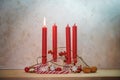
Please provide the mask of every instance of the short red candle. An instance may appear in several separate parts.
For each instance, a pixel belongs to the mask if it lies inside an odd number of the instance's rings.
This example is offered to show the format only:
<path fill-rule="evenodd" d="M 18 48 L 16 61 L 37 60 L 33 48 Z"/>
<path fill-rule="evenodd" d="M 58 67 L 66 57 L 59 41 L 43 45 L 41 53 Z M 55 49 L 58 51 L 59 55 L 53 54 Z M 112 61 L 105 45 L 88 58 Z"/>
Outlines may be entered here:
<path fill-rule="evenodd" d="M 69 25 L 67 25 L 66 30 L 66 55 L 67 59 L 66 62 L 67 64 L 71 64 L 71 39 L 70 35 L 71 37 L 70 33 L 70 29 Z"/>
<path fill-rule="evenodd" d="M 42 64 L 46 64 L 47 60 L 47 30 L 46 26 L 43 26 L 42 29 Z"/>
<path fill-rule="evenodd" d="M 52 27 L 52 43 L 53 55 L 53 59 L 56 63 L 57 59 L 57 27 L 55 23 Z"/>
<path fill-rule="evenodd" d="M 72 49 L 73 59 L 74 63 L 77 63 L 77 27 L 75 23 L 72 28 Z"/>

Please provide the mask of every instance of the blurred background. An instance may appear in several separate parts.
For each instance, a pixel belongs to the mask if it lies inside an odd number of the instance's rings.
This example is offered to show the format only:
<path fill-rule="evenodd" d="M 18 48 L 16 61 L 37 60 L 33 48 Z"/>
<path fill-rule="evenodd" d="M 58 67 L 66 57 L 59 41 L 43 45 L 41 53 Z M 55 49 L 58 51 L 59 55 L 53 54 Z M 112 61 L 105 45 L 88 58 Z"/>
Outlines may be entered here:
<path fill-rule="evenodd" d="M 48 31 L 48 50 L 51 49 L 52 45 L 52 38 L 51 34 L 52 28 L 51 28 L 54 23 L 56 23 L 58 27 L 58 47 L 64 47 L 65 45 L 65 28 L 68 23 L 71 27 L 72 27 L 74 23 L 76 23 L 78 27 L 78 55 L 82 57 L 88 64 L 92 66 L 96 66 L 101 69 L 120 69 L 120 16 L 120 1 L 118 0 L 0 0 L 0 69 L 23 69 L 25 66 L 29 66 L 36 63 L 36 58 L 41 55 L 41 40 L 43 20 L 43 19 L 45 15 L 47 23 Z M 47 56 L 50 57 L 51 59 L 51 56 Z"/>

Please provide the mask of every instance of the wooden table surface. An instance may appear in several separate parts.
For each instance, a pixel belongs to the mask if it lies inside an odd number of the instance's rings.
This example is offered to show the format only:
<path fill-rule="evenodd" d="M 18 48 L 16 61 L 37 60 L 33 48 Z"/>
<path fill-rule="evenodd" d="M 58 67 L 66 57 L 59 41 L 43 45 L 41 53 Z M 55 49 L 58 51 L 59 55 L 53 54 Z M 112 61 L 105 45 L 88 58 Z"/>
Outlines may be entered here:
<path fill-rule="evenodd" d="M 7 80 L 7 79 L 11 80 L 10 79 L 14 80 L 12 79 L 20 79 L 18 78 L 22 79 L 26 79 L 24 80 L 29 79 L 30 80 L 35 79 L 33 80 L 38 79 L 36 80 L 41 79 L 45 80 L 45 79 L 49 80 L 53 80 L 55 78 L 58 80 L 65 80 L 63 79 L 67 80 L 65 79 L 71 80 L 75 79 L 74 80 L 80 79 L 78 80 L 82 79 L 87 80 L 93 80 L 94 77 L 95 79 L 95 80 L 99 79 L 97 80 L 100 80 L 104 78 L 113 78 L 117 80 L 119 79 L 120 80 L 120 70 L 99 70 L 95 73 L 91 73 L 87 74 L 82 72 L 81 73 L 77 73 L 63 74 L 43 74 L 29 73 L 25 73 L 24 70 L 0 70 L 0 80 L 3 79 Z"/>

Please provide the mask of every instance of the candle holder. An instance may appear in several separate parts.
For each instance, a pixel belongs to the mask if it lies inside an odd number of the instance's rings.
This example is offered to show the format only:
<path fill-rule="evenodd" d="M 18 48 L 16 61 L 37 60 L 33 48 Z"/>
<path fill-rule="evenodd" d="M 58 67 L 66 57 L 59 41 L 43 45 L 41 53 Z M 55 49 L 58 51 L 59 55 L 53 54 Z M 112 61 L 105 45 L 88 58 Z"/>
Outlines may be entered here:
<path fill-rule="evenodd" d="M 97 67 L 93 66 L 94 67 L 91 67 L 85 62 L 83 58 L 77 55 L 77 59 L 78 59 L 85 65 L 83 68 L 81 64 L 76 65 L 75 63 L 70 64 L 66 64 L 65 60 L 63 59 L 63 63 L 65 64 L 61 65 L 63 64 L 58 64 L 56 61 L 55 63 L 53 59 L 52 59 L 48 61 L 47 62 L 46 64 L 42 64 L 40 61 L 42 57 L 42 56 L 37 57 L 36 62 L 37 63 L 28 67 L 25 67 L 25 72 L 30 73 L 45 74 L 61 74 L 76 73 L 80 73 L 82 71 L 85 73 L 95 73 L 97 71 Z M 60 50 L 58 59 L 62 59 L 61 57 L 65 57 L 66 54 L 65 51 L 61 51 Z M 51 53 L 51 51 L 48 51 L 48 53 Z"/>

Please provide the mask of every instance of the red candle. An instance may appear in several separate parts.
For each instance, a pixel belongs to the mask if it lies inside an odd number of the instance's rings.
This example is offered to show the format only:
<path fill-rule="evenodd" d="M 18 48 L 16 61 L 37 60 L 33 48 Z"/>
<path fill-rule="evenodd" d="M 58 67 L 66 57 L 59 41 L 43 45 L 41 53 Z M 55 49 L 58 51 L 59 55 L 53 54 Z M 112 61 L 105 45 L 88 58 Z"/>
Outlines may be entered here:
<path fill-rule="evenodd" d="M 53 59 L 56 63 L 57 59 L 57 27 L 55 23 L 52 27 L 52 43 L 53 55 Z"/>
<path fill-rule="evenodd" d="M 67 59 L 66 62 L 67 64 L 71 64 L 71 39 L 70 35 L 71 37 L 70 33 L 70 29 L 69 25 L 67 25 L 66 30 L 66 55 Z"/>
<path fill-rule="evenodd" d="M 45 17 L 44 20 L 44 26 L 42 28 L 42 64 L 46 64 L 47 60 L 47 29 L 45 21 Z"/>
<path fill-rule="evenodd" d="M 72 50 L 73 54 L 72 52 L 73 56 L 73 59 L 74 63 L 77 63 L 77 27 L 75 23 L 72 28 Z"/>

